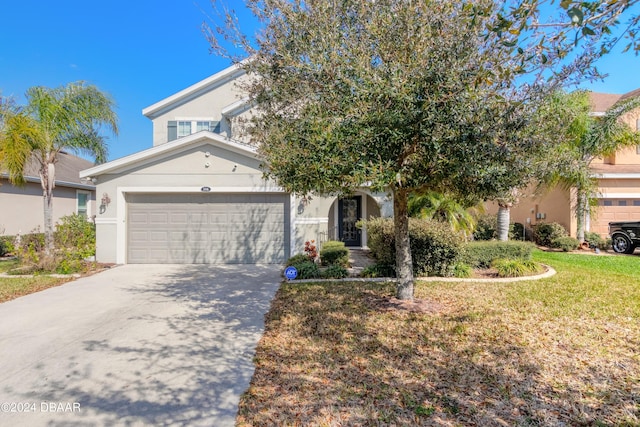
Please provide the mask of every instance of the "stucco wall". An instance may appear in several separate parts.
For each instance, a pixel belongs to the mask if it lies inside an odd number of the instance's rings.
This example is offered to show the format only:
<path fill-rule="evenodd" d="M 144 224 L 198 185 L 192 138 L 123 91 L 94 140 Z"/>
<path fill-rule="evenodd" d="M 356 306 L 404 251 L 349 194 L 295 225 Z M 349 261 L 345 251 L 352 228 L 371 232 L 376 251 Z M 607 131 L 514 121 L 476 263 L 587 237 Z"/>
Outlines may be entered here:
<path fill-rule="evenodd" d="M 161 111 L 158 115 L 153 118 L 153 145 L 156 146 L 168 142 L 168 137 L 167 126 L 169 121 L 192 120 L 197 120 L 220 121 L 220 133 L 228 137 L 232 136 L 230 132 L 231 129 L 229 120 L 224 119 L 221 113 L 223 109 L 241 100 L 243 96 L 237 85 L 247 77 L 243 76 L 233 81 L 224 80 L 206 92 L 193 96 L 173 105 L 171 109 Z"/>
<path fill-rule="evenodd" d="M 41 233 L 44 228 L 43 199 L 42 189 L 39 183 L 28 183 L 23 187 L 16 187 L 3 178 L 0 182 L 0 235 L 12 235 L 29 233 L 38 229 Z M 62 217 L 77 212 L 76 188 L 58 186 L 54 188 L 53 215 L 54 225 Z M 89 207 L 90 215 L 95 214 L 95 193 L 88 190 L 82 190 L 91 194 L 91 199 Z"/>

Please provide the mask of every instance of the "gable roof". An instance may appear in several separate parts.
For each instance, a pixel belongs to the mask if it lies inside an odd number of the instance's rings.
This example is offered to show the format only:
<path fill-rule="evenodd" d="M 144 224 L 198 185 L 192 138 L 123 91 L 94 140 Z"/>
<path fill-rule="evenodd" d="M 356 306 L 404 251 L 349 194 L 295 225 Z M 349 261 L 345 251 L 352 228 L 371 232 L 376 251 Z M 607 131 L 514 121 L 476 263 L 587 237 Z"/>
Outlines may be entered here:
<path fill-rule="evenodd" d="M 79 188 L 84 189 L 95 189 L 94 185 L 80 178 L 80 171 L 94 165 L 94 163 L 85 159 L 73 155 L 66 152 L 60 152 L 57 157 L 57 161 L 55 165 L 56 174 L 55 185 Z M 25 179 L 29 182 L 40 182 L 39 171 L 39 162 L 32 156 L 25 167 L 24 173 Z M 5 171 L 1 171 L 0 175 L 4 178 L 9 176 Z"/>
<path fill-rule="evenodd" d="M 590 97 L 592 105 L 592 112 L 596 115 L 602 115 L 610 108 L 618 102 L 624 100 L 638 96 L 640 96 L 640 88 L 621 95 L 619 94 L 612 94 L 596 92 L 589 92 Z"/>
<path fill-rule="evenodd" d="M 186 103 L 195 98 L 245 74 L 245 70 L 241 66 L 242 62 L 233 65 L 223 70 L 160 101 L 142 110 L 143 115 L 151 119 L 156 117 L 161 114 L 178 106 Z"/>
<path fill-rule="evenodd" d="M 208 143 L 251 158 L 258 158 L 256 147 L 227 138 L 219 134 L 207 131 L 201 131 L 130 155 L 99 165 L 80 171 L 80 178 L 88 178 L 97 176 L 108 173 L 120 172 L 129 168 L 138 166 L 147 162 L 157 159 L 165 157 L 173 153 L 181 151 L 189 147 Z"/>

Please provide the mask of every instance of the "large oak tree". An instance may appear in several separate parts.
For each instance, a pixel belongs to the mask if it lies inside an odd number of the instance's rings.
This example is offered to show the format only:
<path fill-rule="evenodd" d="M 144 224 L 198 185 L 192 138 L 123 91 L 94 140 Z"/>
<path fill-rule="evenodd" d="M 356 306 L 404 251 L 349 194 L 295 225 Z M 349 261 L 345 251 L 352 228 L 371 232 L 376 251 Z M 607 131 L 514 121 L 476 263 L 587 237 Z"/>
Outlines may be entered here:
<path fill-rule="evenodd" d="M 587 71 L 595 55 L 585 54 L 568 61 L 566 40 L 540 38 L 539 25 L 535 9 L 508 7 L 509 2 L 479 1 L 342 0 L 338 1 L 249 0 L 247 4 L 262 23 L 262 32 L 253 41 L 237 30 L 232 11 L 223 12 L 224 24 L 209 29 L 212 48 L 219 52 L 229 40 L 242 47 L 250 59 L 238 63 L 253 77 L 243 87 L 256 104 L 258 113 L 247 129 L 266 161 L 266 174 L 291 193 L 347 194 L 364 185 L 393 195 L 399 299 L 413 299 L 412 262 L 409 243 L 407 202 L 410 192 L 433 191 L 480 199 L 497 197 L 529 181 L 552 140 L 553 129 L 540 121 L 539 109 L 554 90 L 577 75 L 579 70 Z"/>

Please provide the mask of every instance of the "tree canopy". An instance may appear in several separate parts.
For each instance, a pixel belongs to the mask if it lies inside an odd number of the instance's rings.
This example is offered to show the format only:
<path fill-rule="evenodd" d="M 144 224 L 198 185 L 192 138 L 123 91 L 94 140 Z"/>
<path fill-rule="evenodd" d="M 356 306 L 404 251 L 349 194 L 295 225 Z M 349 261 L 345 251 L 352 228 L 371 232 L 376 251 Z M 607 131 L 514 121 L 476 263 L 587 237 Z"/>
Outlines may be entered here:
<path fill-rule="evenodd" d="M 44 200 L 44 217 L 46 249 L 50 252 L 53 248 L 53 228 L 52 213 L 53 191 L 55 184 L 55 166 L 58 154 L 63 150 L 92 155 L 98 164 L 107 160 L 107 146 L 104 138 L 100 133 L 103 127 L 117 135 L 117 117 L 113 100 L 95 86 L 79 82 L 56 88 L 50 88 L 37 86 L 29 89 L 26 94 L 27 102 L 26 106 L 18 106 L 12 101 L 2 101 L 0 113 L 0 166 L 7 171 L 11 182 L 18 185 L 25 184 L 24 173 L 25 167 L 30 160 L 37 162 Z"/>
<path fill-rule="evenodd" d="M 210 38 L 213 49 L 221 48 L 219 33 L 243 46 L 250 59 L 240 63 L 252 77 L 244 87 L 259 111 L 247 129 L 266 161 L 266 174 L 292 193 L 348 194 L 363 185 L 393 194 L 400 298 L 412 298 L 411 260 L 407 228 L 408 193 L 430 191 L 481 199 L 502 195 L 528 181 L 539 167 L 539 159 L 548 153 L 554 131 L 538 112 L 556 89 L 589 69 L 590 53 L 571 60 L 566 56 L 570 48 L 559 34 L 550 40 L 539 35 L 547 31 L 538 22 L 540 2 L 450 1 L 356 0 L 328 1 L 248 0 L 248 5 L 264 26 L 254 44 L 236 30 L 229 13 L 225 22 L 232 27 L 211 29 Z"/>

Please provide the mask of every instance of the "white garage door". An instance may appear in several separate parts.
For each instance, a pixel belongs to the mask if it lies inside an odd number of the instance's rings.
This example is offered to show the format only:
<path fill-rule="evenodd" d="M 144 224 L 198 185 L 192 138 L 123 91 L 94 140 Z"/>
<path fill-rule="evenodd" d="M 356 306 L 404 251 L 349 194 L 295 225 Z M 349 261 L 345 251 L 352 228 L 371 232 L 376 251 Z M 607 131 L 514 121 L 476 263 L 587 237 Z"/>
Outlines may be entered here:
<path fill-rule="evenodd" d="M 227 194 L 206 193 L 202 194 L 127 194 L 127 262 L 132 263 L 231 263 L 236 264 L 283 263 L 289 255 L 289 196 L 284 194 Z"/>

